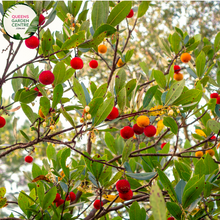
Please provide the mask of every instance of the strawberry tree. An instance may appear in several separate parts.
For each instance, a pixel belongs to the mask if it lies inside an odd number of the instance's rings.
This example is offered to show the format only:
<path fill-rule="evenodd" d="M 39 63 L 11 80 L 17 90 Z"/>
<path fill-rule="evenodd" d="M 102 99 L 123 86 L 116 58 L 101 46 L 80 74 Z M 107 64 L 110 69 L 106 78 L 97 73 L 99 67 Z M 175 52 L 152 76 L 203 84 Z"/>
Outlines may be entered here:
<path fill-rule="evenodd" d="M 220 83 L 219 65 L 220 33 L 217 33 L 214 39 L 201 38 L 201 34 L 191 35 L 177 27 L 165 38 L 154 39 L 160 47 L 161 59 L 166 60 L 163 71 L 158 70 L 156 61 L 150 71 L 145 62 L 131 64 L 137 54 L 130 47 L 135 36 L 136 25 L 154 4 L 148 1 L 137 2 L 127 1 L 95 1 L 88 7 L 88 2 L 78 1 L 52 1 L 30 2 L 24 2 L 38 12 L 28 30 L 33 36 L 25 40 L 14 39 L 8 36 L 2 26 L 1 31 L 7 43 L 5 53 L 6 64 L 0 79 L 0 90 L 2 95 L 7 81 L 11 82 L 14 92 L 12 96 L 13 101 L 8 105 L 0 105 L 0 128 L 4 127 L 6 122 L 4 117 L 11 114 L 9 108 L 16 102 L 30 122 L 31 134 L 20 131 L 26 141 L 17 140 L 9 145 L 0 147 L 0 160 L 14 152 L 25 153 L 24 162 L 32 164 L 31 176 L 27 176 L 27 190 L 22 190 L 13 201 L 8 199 L 5 187 L 0 187 L 0 208 L 8 209 L 12 204 L 16 204 L 16 209 L 4 219 L 50 219 L 54 220 L 77 219 L 91 220 L 96 219 L 141 219 L 161 220 L 172 219 L 183 220 L 218 219 L 220 214 L 219 191 L 219 159 L 220 101 L 218 90 Z M 23 43 L 31 50 L 36 50 L 36 56 L 30 57 L 26 54 L 28 61 L 13 68 L 12 64 Z M 35 163 L 37 149 L 46 145 L 46 153 L 41 166 Z M 51 32 L 50 25 L 57 16 L 63 22 L 62 31 Z M 81 74 L 85 68 L 84 75 L 91 71 L 97 75 L 97 81 L 91 80 L 86 85 Z M 2 15 L 16 1 L 3 1 L 0 7 Z M 104 70 L 106 78 L 98 80 L 98 74 Z M 31 104 L 35 101 L 39 107 L 36 111 Z M 45 68 L 40 70 L 38 64 L 45 62 Z M 59 127 L 59 122 L 69 124 L 64 128 Z M 83 147 L 82 138 L 87 139 L 86 148 Z M 15 48 L 15 41 L 19 42 Z"/>

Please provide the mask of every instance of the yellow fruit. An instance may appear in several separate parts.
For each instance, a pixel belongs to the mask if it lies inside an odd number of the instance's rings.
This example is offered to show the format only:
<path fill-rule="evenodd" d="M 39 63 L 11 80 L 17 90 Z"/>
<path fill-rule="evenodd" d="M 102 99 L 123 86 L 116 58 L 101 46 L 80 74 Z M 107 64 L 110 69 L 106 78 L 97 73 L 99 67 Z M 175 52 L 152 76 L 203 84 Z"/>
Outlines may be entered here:
<path fill-rule="evenodd" d="M 174 79 L 177 81 L 181 81 L 183 78 L 183 74 L 179 73 L 174 73 Z"/>
<path fill-rule="evenodd" d="M 39 109 L 39 115 L 41 118 L 45 118 L 45 117 L 41 109 Z"/>
<path fill-rule="evenodd" d="M 203 156 L 203 152 L 201 151 L 197 151 L 195 154 L 196 157 L 202 157 Z"/>
<path fill-rule="evenodd" d="M 147 116 L 141 115 L 143 116 L 139 116 L 136 121 L 137 125 L 140 127 L 145 127 L 149 125 L 150 124 L 150 120 L 149 119 Z"/>
<path fill-rule="evenodd" d="M 209 156 L 214 156 L 215 155 L 215 151 L 213 149 L 209 149 L 208 151 L 207 149 L 205 153 L 211 155 Z"/>
<path fill-rule="evenodd" d="M 104 54 L 107 52 L 107 47 L 104 45 L 99 45 L 98 48 L 98 52 Z"/>
<path fill-rule="evenodd" d="M 124 65 L 124 63 L 121 58 L 120 58 L 117 63 L 117 66 L 120 67 Z"/>
<path fill-rule="evenodd" d="M 89 112 L 90 108 L 89 106 L 85 106 L 84 110 L 86 113 Z"/>
<path fill-rule="evenodd" d="M 188 53 L 183 53 L 180 58 L 182 62 L 186 63 L 190 61 L 191 59 L 191 55 Z"/>
<path fill-rule="evenodd" d="M 103 195 L 102 197 L 111 202 L 112 201 L 116 198 L 116 195 Z M 124 200 L 123 200 L 119 197 L 118 197 L 115 202 L 116 203 L 124 202 Z"/>
<path fill-rule="evenodd" d="M 91 114 L 87 114 L 87 119 L 90 120 L 91 118 Z"/>

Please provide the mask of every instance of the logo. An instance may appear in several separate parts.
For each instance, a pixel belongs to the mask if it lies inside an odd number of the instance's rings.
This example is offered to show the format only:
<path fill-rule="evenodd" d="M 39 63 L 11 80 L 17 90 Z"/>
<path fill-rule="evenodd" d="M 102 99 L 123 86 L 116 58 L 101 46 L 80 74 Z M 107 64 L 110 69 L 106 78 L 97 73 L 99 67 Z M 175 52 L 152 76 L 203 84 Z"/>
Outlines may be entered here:
<path fill-rule="evenodd" d="M 8 8 L 5 12 L 3 18 L 3 24 L 5 32 L 11 37 L 18 40 L 22 40 L 26 39 L 30 37 L 35 33 L 29 30 L 31 30 L 31 26 L 35 17 L 35 20 L 37 15 L 34 9 L 27 5 L 22 3 L 18 3 Z"/>

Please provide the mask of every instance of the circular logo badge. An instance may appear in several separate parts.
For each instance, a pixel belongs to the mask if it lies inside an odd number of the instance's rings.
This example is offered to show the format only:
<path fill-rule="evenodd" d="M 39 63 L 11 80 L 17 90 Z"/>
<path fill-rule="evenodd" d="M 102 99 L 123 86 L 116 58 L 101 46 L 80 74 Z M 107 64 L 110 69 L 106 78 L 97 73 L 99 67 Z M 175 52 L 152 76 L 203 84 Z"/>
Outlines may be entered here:
<path fill-rule="evenodd" d="M 16 4 L 8 8 L 5 12 L 3 18 L 3 23 L 5 32 L 11 37 L 18 40 L 23 40 L 28 38 L 34 34 L 33 32 L 29 32 L 28 29 L 29 28 L 32 21 L 37 15 L 33 8 L 32 8 L 29 6 L 28 5 L 19 3 L 20 4 Z"/>

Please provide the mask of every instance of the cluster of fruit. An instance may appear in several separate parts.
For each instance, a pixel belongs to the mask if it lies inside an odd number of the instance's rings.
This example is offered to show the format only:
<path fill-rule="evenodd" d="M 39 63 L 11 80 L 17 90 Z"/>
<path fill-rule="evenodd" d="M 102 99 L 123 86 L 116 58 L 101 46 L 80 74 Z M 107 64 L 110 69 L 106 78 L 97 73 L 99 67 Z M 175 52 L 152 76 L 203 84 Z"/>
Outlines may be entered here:
<path fill-rule="evenodd" d="M 124 139 L 128 139 L 134 136 L 134 133 L 138 135 L 142 134 L 143 133 L 148 137 L 152 137 L 156 134 L 156 130 L 155 126 L 151 125 L 150 126 L 150 121 L 148 117 L 143 115 L 142 115 L 137 118 L 136 123 L 132 128 L 130 126 L 126 126 L 122 129 L 121 129 L 120 133 L 121 135 Z"/>
<path fill-rule="evenodd" d="M 119 180 L 116 184 L 116 188 L 119 193 L 119 197 L 123 200 L 128 200 L 132 199 L 133 195 L 133 193 L 131 189 L 130 184 L 127 180 L 123 179 L 121 180 Z M 94 208 L 98 210 L 99 209 L 103 206 L 103 202 L 99 200 L 95 200 L 94 205 L 93 203 Z"/>
<path fill-rule="evenodd" d="M 54 201 L 52 202 L 56 203 L 56 207 L 58 207 L 64 203 L 65 201 L 64 199 L 62 199 L 59 193 L 57 193 Z M 76 197 L 75 193 L 73 192 L 71 192 L 67 195 L 66 196 L 66 201 L 70 201 L 72 202 L 75 201 Z"/>
<path fill-rule="evenodd" d="M 175 65 L 174 66 L 174 79 L 177 81 L 181 81 L 183 78 L 183 74 L 180 73 L 181 68 L 179 67 L 181 66 Z M 183 63 L 188 63 L 191 59 L 191 55 L 188 53 L 183 53 L 180 58 Z"/>

